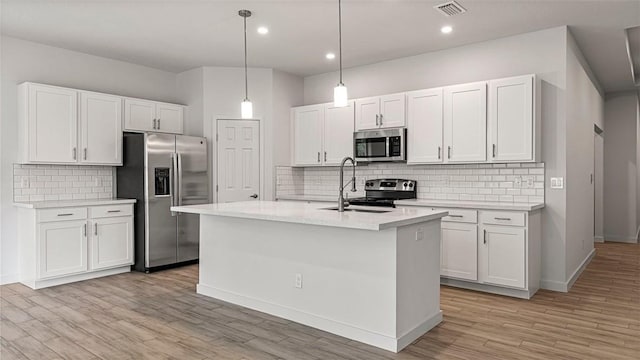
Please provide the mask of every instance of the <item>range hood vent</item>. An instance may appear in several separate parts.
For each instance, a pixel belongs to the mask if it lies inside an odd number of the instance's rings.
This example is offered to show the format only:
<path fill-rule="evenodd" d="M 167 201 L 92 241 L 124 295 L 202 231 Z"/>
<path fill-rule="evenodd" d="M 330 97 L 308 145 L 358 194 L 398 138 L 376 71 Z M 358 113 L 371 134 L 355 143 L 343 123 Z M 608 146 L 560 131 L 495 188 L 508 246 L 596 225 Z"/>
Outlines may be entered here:
<path fill-rule="evenodd" d="M 455 1 L 448 1 L 450 2 L 443 3 L 436 6 L 434 6 L 434 8 L 444 15 L 448 17 L 461 14 L 467 11 L 466 10 L 465 8 L 464 8 L 459 4 Z"/>

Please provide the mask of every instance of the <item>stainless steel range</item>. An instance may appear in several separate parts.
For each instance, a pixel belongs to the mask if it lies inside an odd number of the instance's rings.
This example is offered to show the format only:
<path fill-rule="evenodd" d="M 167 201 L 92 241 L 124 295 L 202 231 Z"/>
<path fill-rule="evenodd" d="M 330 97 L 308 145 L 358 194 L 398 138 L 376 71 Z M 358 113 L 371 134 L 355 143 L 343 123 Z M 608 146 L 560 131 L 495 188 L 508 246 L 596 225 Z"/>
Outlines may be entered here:
<path fill-rule="evenodd" d="M 415 199 L 417 196 L 417 184 L 415 180 L 399 179 L 374 179 L 365 181 L 365 197 L 349 199 L 349 204 L 354 205 L 374 206 L 395 207 L 394 200 L 407 199 Z"/>

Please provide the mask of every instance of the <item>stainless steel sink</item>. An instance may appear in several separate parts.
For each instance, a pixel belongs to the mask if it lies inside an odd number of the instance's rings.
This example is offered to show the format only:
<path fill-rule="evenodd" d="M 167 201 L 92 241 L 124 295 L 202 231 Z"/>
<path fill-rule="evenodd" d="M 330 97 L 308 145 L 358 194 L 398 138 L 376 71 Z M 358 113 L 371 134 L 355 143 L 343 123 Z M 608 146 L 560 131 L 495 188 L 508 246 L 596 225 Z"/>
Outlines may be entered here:
<path fill-rule="evenodd" d="M 362 212 L 367 213 L 386 213 L 391 211 L 389 210 L 367 209 L 358 208 L 345 208 L 344 211 Z M 325 210 L 330 210 L 337 211 L 339 207 L 330 207 L 328 208 L 321 208 Z"/>

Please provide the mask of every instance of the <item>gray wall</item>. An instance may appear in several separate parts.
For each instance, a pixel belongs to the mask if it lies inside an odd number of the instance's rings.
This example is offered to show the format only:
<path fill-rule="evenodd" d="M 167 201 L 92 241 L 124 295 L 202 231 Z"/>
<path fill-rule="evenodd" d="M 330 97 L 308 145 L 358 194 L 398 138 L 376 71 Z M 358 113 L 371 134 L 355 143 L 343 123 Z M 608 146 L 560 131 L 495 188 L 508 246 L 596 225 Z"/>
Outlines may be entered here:
<path fill-rule="evenodd" d="M 604 101 L 593 81 L 589 76 L 588 65 L 569 31 L 567 35 L 566 76 L 566 135 L 567 159 L 566 194 L 567 198 L 566 209 L 566 275 L 568 279 L 574 280 L 584 261 L 591 255 L 594 250 L 595 187 L 591 180 L 595 173 L 594 165 L 595 157 L 594 132 L 594 124 L 602 125 Z"/>
<path fill-rule="evenodd" d="M 484 80 L 533 73 L 537 74 L 541 80 L 542 112 L 542 155 L 546 171 L 546 207 L 543 211 L 542 285 L 549 289 L 563 290 L 567 288 L 575 264 L 573 260 L 583 256 L 583 250 L 567 256 L 567 250 L 574 252 L 573 246 L 567 247 L 567 190 L 550 190 L 548 177 L 569 177 L 568 184 L 572 183 L 574 175 L 567 173 L 567 110 L 567 105 L 573 107 L 575 103 L 567 101 L 567 49 L 570 36 L 566 27 L 555 28 L 454 48 L 344 70 L 344 82 L 348 88 L 350 98 L 356 98 Z M 337 72 L 306 77 L 304 91 L 306 105 L 331 101 L 332 91 L 338 78 Z M 572 89 L 598 88 L 583 81 Z M 585 65 L 579 58 L 572 63 L 571 69 Z M 593 96 L 597 91 L 588 90 L 586 97 Z M 586 74 L 590 74 L 588 67 L 581 70 Z M 576 173 L 584 171 L 581 164 Z M 586 79 L 582 74 L 575 78 Z M 593 160 L 593 150 L 588 156 Z M 575 59 L 581 55 L 573 53 Z M 582 131 L 578 138 L 584 137 Z"/>
<path fill-rule="evenodd" d="M 636 91 L 613 93 L 607 94 L 605 105 L 604 173 L 604 232 L 605 240 L 612 241 L 635 242 L 637 230 L 639 224 L 638 193 L 638 138 L 638 97 Z"/>
<path fill-rule="evenodd" d="M 1 145 L 1 210 L 1 236 L 0 240 L 1 254 L 0 283 L 4 283 L 17 280 L 18 272 L 18 249 L 16 221 L 17 211 L 12 205 L 12 164 L 17 160 L 18 136 L 17 105 L 17 85 L 22 82 L 29 81 L 128 96 L 171 102 L 178 102 L 175 74 L 146 67 L 39 44 L 9 37 L 3 36 L 1 56 L 1 123 L 0 127 Z"/>

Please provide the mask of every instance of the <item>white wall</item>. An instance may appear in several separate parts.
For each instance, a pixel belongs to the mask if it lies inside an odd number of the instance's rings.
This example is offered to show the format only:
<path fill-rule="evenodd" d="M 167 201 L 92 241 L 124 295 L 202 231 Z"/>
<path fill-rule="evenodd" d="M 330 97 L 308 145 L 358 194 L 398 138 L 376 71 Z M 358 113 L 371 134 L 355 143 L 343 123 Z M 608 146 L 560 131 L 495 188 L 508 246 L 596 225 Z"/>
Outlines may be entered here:
<path fill-rule="evenodd" d="M 146 67 L 94 56 L 3 36 L 1 40 L 1 106 L 2 122 L 0 126 L 1 148 L 2 156 L 0 166 L 2 176 L 1 181 L 1 241 L 0 245 L 2 262 L 0 273 L 0 282 L 4 283 L 17 280 L 18 272 L 18 254 L 16 221 L 16 212 L 12 204 L 12 165 L 17 157 L 17 84 L 26 81 L 30 81 L 116 94 L 170 102 L 178 102 L 175 74 Z"/>
<path fill-rule="evenodd" d="M 355 98 L 434 87 L 533 73 L 537 74 L 541 80 L 542 112 L 542 154 L 547 176 L 545 196 L 546 207 L 543 213 L 544 226 L 542 256 L 542 274 L 543 286 L 559 289 L 567 282 L 565 249 L 566 233 L 566 190 L 550 190 L 548 178 L 557 176 L 566 177 L 566 119 L 565 115 L 566 97 L 566 55 L 567 27 L 554 28 L 465 46 L 348 69 L 344 70 L 344 82 L 348 88 L 350 98 Z M 305 105 L 330 101 L 338 76 L 336 72 L 306 77 L 304 81 Z"/>
<path fill-rule="evenodd" d="M 588 65 L 569 31 L 567 35 L 566 76 L 566 127 L 567 167 L 565 183 L 566 187 L 566 262 L 565 266 L 567 279 L 574 281 L 581 266 L 588 259 L 594 248 L 595 196 L 595 188 L 591 178 L 595 175 L 594 162 L 595 149 L 594 144 L 594 124 L 603 124 L 603 99 L 587 70 Z"/>
<path fill-rule="evenodd" d="M 273 133 L 277 141 L 274 141 L 274 166 L 286 165 L 290 165 L 291 161 L 291 156 L 290 145 L 291 137 L 290 133 L 291 129 L 290 110 L 292 106 L 298 106 L 303 104 L 304 100 L 304 82 L 302 77 L 293 75 L 279 71 L 273 71 Z"/>
<path fill-rule="evenodd" d="M 605 102 L 605 124 L 606 128 L 604 146 L 604 215 L 604 235 L 606 241 L 616 241 L 635 242 L 638 223 L 638 195 L 637 191 L 638 181 L 637 151 L 638 147 L 638 97 L 636 92 L 631 92 L 614 93 L 608 94 Z"/>
<path fill-rule="evenodd" d="M 177 93 L 180 103 L 187 105 L 184 120 L 184 134 L 192 136 L 203 136 L 203 132 L 204 86 L 204 72 L 202 67 L 179 73 L 177 76 Z"/>

